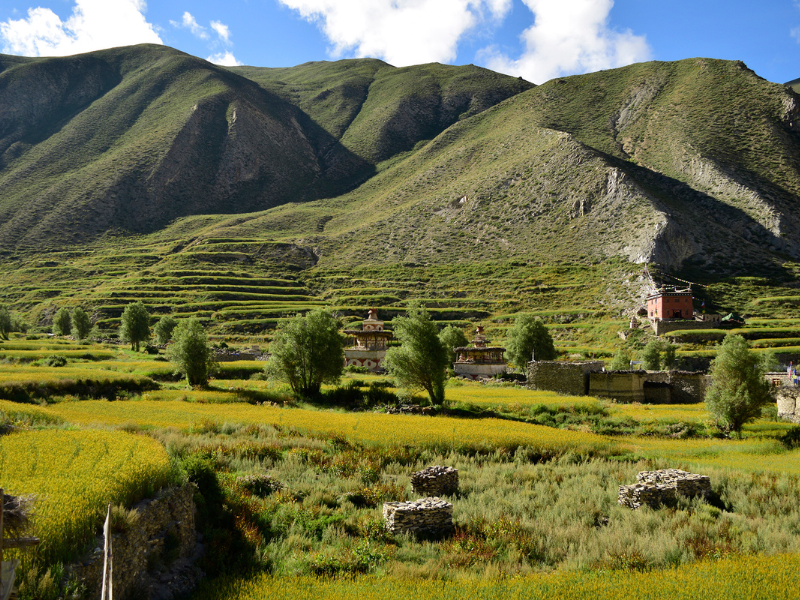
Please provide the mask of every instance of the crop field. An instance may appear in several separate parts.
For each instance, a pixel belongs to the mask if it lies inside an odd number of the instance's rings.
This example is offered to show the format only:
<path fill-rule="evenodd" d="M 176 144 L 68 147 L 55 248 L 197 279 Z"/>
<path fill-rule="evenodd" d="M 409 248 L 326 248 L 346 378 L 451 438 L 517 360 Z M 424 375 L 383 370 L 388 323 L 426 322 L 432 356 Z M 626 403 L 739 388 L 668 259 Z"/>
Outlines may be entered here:
<path fill-rule="evenodd" d="M 170 473 L 169 459 L 163 447 L 155 440 L 118 431 L 86 430 L 45 430 L 41 431 L 23 431 L 0 437 L 0 479 L 6 493 L 37 496 L 34 534 L 43 541 L 34 552 L 10 551 L 12 556 L 18 553 L 20 558 L 48 563 L 73 559 L 75 551 L 94 538 L 97 526 L 108 504 L 130 504 L 153 492 L 169 481 Z M 40 423 L 46 418 L 34 408 L 26 408 L 28 416 Z M 0 409 L 6 414 L 14 411 L 11 403 L 4 402 Z"/>
<path fill-rule="evenodd" d="M 349 600 L 353 598 L 368 600 L 394 600 L 398 598 L 424 598 L 432 600 L 488 600 L 503 599 L 518 600 L 538 598 L 625 600 L 635 591 L 635 597 L 644 600 L 670 600 L 674 598 L 701 598 L 711 600 L 738 598 L 773 600 L 793 598 L 800 582 L 800 559 L 796 554 L 776 557 L 748 557 L 711 561 L 658 572 L 615 572 L 602 571 L 596 574 L 566 573 L 509 578 L 462 581 L 416 580 L 366 577 L 350 580 L 330 580 L 308 577 L 289 578 L 266 575 L 243 579 L 227 578 L 203 585 L 193 600 L 286 600 L 300 598 L 324 598 L 332 600 Z"/>

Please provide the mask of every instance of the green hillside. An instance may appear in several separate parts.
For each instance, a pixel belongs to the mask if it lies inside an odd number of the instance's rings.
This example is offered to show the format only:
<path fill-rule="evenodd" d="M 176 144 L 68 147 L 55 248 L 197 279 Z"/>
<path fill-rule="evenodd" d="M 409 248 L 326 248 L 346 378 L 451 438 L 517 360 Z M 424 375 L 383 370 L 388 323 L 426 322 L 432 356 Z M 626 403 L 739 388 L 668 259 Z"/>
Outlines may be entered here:
<path fill-rule="evenodd" d="M 777 327 L 792 316 L 797 262 L 800 258 L 798 97 L 790 88 L 765 82 L 740 62 L 700 59 L 648 64 L 553 80 L 539 86 L 472 66 L 421 65 L 399 69 L 372 59 L 309 63 L 291 68 L 219 67 L 166 47 L 145 45 L 48 60 L 0 56 L 0 241 L 2 300 L 43 327 L 59 305 L 89 305 L 101 326 L 114 328 L 125 303 L 142 298 L 156 314 L 172 312 L 200 317 L 220 335 L 265 336 L 285 315 L 314 306 L 329 305 L 353 320 L 373 306 L 395 315 L 410 298 L 422 298 L 443 322 L 492 321 L 488 331 L 501 340 L 509 319 L 520 310 L 532 310 L 549 320 L 565 353 L 606 355 L 622 343 L 617 335 L 649 285 L 638 265 L 652 262 L 666 272 L 711 285 L 696 292 L 725 310 L 743 312 Z M 704 351 L 705 341 L 689 337 L 685 351 Z M 787 331 L 781 348 L 800 336 Z"/>

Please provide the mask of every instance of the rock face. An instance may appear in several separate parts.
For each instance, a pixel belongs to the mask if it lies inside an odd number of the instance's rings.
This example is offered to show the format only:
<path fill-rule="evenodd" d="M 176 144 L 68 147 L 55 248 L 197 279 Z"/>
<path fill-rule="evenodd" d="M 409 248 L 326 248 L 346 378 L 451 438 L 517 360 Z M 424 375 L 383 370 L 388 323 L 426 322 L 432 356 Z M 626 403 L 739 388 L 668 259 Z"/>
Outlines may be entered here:
<path fill-rule="evenodd" d="M 701 496 L 706 497 L 710 494 L 711 490 L 709 477 L 676 469 L 666 469 L 662 470 L 638 472 L 637 477 L 637 484 L 619 486 L 618 504 L 636 509 L 645 504 L 654 508 L 666 503 L 674 502 L 678 495 L 689 497 Z"/>
<path fill-rule="evenodd" d="M 458 470 L 452 467 L 435 465 L 413 473 L 411 477 L 412 490 L 417 494 L 433 496 L 446 495 L 451 495 L 457 492 L 459 487 L 459 481 Z"/>
<path fill-rule="evenodd" d="M 408 502 L 389 502 L 383 504 L 383 516 L 387 530 L 392 533 L 418 533 L 422 532 L 435 533 L 444 532 L 452 528 L 452 504 L 437 497 L 429 497 Z"/>

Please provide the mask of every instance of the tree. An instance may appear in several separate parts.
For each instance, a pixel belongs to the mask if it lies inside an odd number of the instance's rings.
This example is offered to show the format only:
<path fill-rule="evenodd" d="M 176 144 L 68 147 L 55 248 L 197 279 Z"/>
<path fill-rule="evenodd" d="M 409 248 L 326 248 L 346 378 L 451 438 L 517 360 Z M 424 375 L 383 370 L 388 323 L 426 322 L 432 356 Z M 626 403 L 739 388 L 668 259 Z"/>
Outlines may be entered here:
<path fill-rule="evenodd" d="M 396 379 L 399 386 L 412 394 L 423 389 L 428 394 L 432 404 L 444 404 L 445 400 L 444 386 L 448 361 L 448 352 L 439 338 L 437 325 L 431 320 L 426 309 L 420 303 L 411 303 L 408 309 L 406 317 L 397 317 L 392 321 L 395 338 L 401 342 L 401 346 L 388 348 L 385 361 L 388 370 Z"/>
<path fill-rule="evenodd" d="M 192 318 L 179 321 L 173 332 L 174 342 L 167 347 L 166 353 L 169 360 L 175 365 L 176 369 L 185 375 L 188 383 L 193 386 L 202 386 L 206 385 L 215 365 L 213 352 L 208 343 L 208 338 L 204 328 L 198 319 Z"/>
<path fill-rule="evenodd" d="M 154 327 L 154 332 L 157 343 L 163 345 L 167 344 L 172 337 L 173 331 L 178 323 L 176 319 L 170 316 L 163 316 L 156 324 Z"/>
<path fill-rule="evenodd" d="M 127 305 L 122 314 L 120 330 L 120 336 L 122 340 L 130 342 L 132 350 L 139 351 L 141 343 L 150 340 L 149 314 L 143 303 L 141 301 Z"/>
<path fill-rule="evenodd" d="M 781 371 L 781 363 L 776 352 L 772 350 L 767 350 L 761 354 L 760 358 L 762 367 L 765 372 L 776 372 Z"/>
<path fill-rule="evenodd" d="M 338 383 L 344 368 L 344 348 L 345 338 L 339 332 L 339 322 L 327 309 L 317 309 L 308 312 L 305 316 L 298 315 L 280 325 L 270 345 L 270 358 L 265 371 L 273 378 L 288 382 L 294 393 L 306 397 L 318 396 L 323 383 Z"/>
<path fill-rule="evenodd" d="M 88 336 L 92 328 L 91 320 L 88 314 L 80 307 L 76 307 L 73 311 L 71 321 L 71 331 L 73 336 L 80 340 L 86 339 Z"/>
<path fill-rule="evenodd" d="M 5 305 L 0 305 L 0 339 L 9 339 L 9 334 L 12 329 L 12 321 L 10 313 Z"/>
<path fill-rule="evenodd" d="M 665 341 L 662 346 L 661 365 L 663 369 L 670 370 L 674 368 L 677 362 L 676 355 L 677 347 L 669 341 Z"/>
<path fill-rule="evenodd" d="M 641 356 L 644 368 L 647 370 L 659 370 L 661 363 L 661 357 L 662 343 L 656 339 L 651 339 L 643 350 Z"/>
<path fill-rule="evenodd" d="M 57 312 L 53 320 L 52 332 L 56 335 L 63 335 L 65 336 L 69 334 L 71 330 L 71 319 L 69 311 L 66 307 L 62 307 Z"/>
<path fill-rule="evenodd" d="M 630 363 L 631 359 L 628 350 L 624 348 L 620 348 L 615 354 L 610 365 L 610 369 L 615 371 L 622 370 L 630 370 Z"/>
<path fill-rule="evenodd" d="M 707 408 L 719 428 L 726 433 L 735 432 L 740 435 L 742 426 L 747 422 L 761 415 L 761 408 L 771 400 L 771 387 L 764 377 L 763 366 L 758 356 L 750 350 L 749 345 L 742 336 L 727 334 L 710 366 L 711 383 L 707 390 L 705 398 Z"/>
<path fill-rule="evenodd" d="M 465 347 L 469 342 L 463 330 L 452 325 L 447 325 L 438 335 L 439 339 L 446 350 L 448 354 L 448 363 L 450 364 L 454 363 L 456 359 L 456 355 L 453 349 L 457 347 Z"/>
<path fill-rule="evenodd" d="M 552 360 L 556 358 L 556 353 L 551 335 L 541 320 L 528 313 L 524 313 L 517 316 L 506 343 L 506 355 L 509 361 L 517 368 L 524 371 L 531 360 Z"/>

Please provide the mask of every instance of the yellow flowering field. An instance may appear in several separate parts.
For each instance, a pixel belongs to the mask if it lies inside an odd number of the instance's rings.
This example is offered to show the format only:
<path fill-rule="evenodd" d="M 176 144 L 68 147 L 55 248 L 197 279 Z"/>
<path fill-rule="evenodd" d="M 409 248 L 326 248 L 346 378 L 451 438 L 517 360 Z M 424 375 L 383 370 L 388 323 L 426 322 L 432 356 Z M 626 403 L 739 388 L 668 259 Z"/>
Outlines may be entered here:
<path fill-rule="evenodd" d="M 21 365 L 0 365 L 0 384 L 7 383 L 35 382 L 40 383 L 67 380 L 116 380 L 125 378 L 130 379 L 131 375 L 101 368 L 87 363 L 74 363 L 61 367 L 52 367 Z"/>
<path fill-rule="evenodd" d="M 315 600 L 322 598 L 329 600 L 396 600 L 400 598 L 415 598 L 421 600 L 531 600 L 549 598 L 583 600 L 589 598 L 593 600 L 672 600 L 677 599 L 730 600 L 744 598 L 754 600 L 778 600 L 796 598 L 800 580 L 800 556 L 792 554 L 776 556 L 749 556 L 690 564 L 667 570 L 646 572 L 629 571 L 562 572 L 504 579 L 490 578 L 447 581 L 365 577 L 350 579 L 323 579 L 308 577 L 277 577 L 261 574 L 248 578 L 233 578 L 213 580 L 203 583 L 193 600 Z"/>
<path fill-rule="evenodd" d="M 354 413 L 320 410 L 293 409 L 251 405 L 242 403 L 209 404 L 174 401 L 141 401 L 122 402 L 88 401 L 59 403 L 46 409 L 67 421 L 82 425 L 112 425 L 135 424 L 159 427 L 185 428 L 201 421 L 211 421 L 219 423 L 267 423 L 315 433 L 339 433 L 363 443 L 383 445 L 404 444 L 449 449 L 492 449 L 503 447 L 529 446 L 547 454 L 560 454 L 567 451 L 606 454 L 616 448 L 616 442 L 603 436 L 497 419 L 452 419 L 407 415 L 390 415 L 379 413 Z"/>
<path fill-rule="evenodd" d="M 464 383 L 460 385 L 448 385 L 445 392 L 446 399 L 451 402 L 462 402 L 478 405 L 517 404 L 523 406 L 538 404 L 553 405 L 557 406 L 564 405 L 587 404 L 600 405 L 600 401 L 592 397 L 567 396 L 558 394 L 554 392 L 533 390 L 515 386 L 488 385 L 477 383 Z"/>
<path fill-rule="evenodd" d="M 607 403 L 606 407 L 612 416 L 630 417 L 640 422 L 645 422 L 663 419 L 674 419 L 680 421 L 703 421 L 707 419 L 708 415 L 705 403 L 669 405 L 630 403 Z"/>
<path fill-rule="evenodd" d="M 170 463 L 165 450 L 156 440 L 119 431 L 50 429 L 38 431 L 24 431 L 0 437 L 0 483 L 7 493 L 36 496 L 35 511 L 35 534 L 43 540 L 35 551 L 20 552 L 20 557 L 28 561 L 33 557 L 48 561 L 65 560 L 82 549 L 94 536 L 108 503 L 129 504 L 162 487 L 169 479 Z M 3 403 L 2 410 L 7 409 L 7 403 Z"/>

